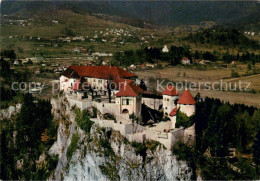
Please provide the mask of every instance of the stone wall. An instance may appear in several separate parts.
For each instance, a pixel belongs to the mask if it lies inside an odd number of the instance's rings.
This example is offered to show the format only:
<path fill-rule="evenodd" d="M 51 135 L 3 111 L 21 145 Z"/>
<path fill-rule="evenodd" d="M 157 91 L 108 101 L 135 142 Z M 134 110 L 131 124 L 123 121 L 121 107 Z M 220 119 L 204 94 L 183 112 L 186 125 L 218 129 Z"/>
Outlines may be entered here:
<path fill-rule="evenodd" d="M 95 118 L 90 120 L 96 123 L 100 126 L 102 127 L 111 128 L 115 130 L 120 132 L 123 136 L 125 136 L 129 134 L 137 133 L 143 131 L 145 128 L 140 125 L 135 123 L 136 124 L 123 124 L 119 122 L 115 122 L 114 120 L 102 120 Z"/>
<path fill-rule="evenodd" d="M 73 98 L 71 99 L 72 98 L 68 98 L 68 100 L 70 104 L 70 106 L 74 106 L 74 105 L 80 109 L 83 110 L 89 108 L 93 106 L 93 102 L 91 100 L 87 100 L 87 99 L 83 101 L 82 100 L 78 100 Z"/>

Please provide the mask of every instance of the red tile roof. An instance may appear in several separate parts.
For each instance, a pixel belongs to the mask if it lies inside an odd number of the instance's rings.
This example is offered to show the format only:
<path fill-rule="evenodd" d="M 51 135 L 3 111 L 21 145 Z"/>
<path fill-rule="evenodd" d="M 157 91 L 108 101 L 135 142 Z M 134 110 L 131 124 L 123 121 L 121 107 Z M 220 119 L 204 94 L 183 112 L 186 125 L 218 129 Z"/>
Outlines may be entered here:
<path fill-rule="evenodd" d="M 121 84 L 123 83 L 120 84 L 120 89 L 118 93 L 116 95 L 117 97 L 124 96 L 135 97 L 139 95 L 139 94 L 143 92 L 143 88 L 142 90 L 138 85 L 136 85 L 134 81 L 130 80 L 121 80 L 125 83 Z"/>
<path fill-rule="evenodd" d="M 178 110 L 176 106 L 170 113 L 169 116 L 171 116 L 171 117 L 176 115 Z"/>
<path fill-rule="evenodd" d="M 187 57 L 183 57 L 182 60 L 191 60 Z"/>
<path fill-rule="evenodd" d="M 136 75 L 130 72 L 128 72 L 123 69 L 119 67 L 113 66 L 70 66 L 61 74 L 67 77 L 75 77 L 77 78 L 82 76 L 83 77 L 91 77 L 103 79 L 127 78 L 130 78 L 137 77 Z"/>
<path fill-rule="evenodd" d="M 168 85 L 168 87 L 161 93 L 164 95 L 174 96 L 178 96 L 179 94 L 179 93 L 172 85 Z"/>
<path fill-rule="evenodd" d="M 193 97 L 189 91 L 187 90 L 185 90 L 182 94 L 180 98 L 177 103 L 178 104 L 195 104 L 196 103 Z"/>

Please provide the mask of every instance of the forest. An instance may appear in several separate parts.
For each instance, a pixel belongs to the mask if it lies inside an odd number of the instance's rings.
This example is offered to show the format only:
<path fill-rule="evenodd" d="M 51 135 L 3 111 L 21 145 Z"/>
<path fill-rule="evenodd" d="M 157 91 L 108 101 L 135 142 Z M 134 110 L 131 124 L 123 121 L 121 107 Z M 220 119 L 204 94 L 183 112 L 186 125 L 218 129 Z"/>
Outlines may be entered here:
<path fill-rule="evenodd" d="M 181 61 L 182 57 L 186 56 L 187 57 L 191 57 L 191 53 L 189 49 L 189 47 L 185 47 L 171 46 L 169 52 L 167 53 L 163 53 L 161 52 L 161 48 L 154 47 L 150 48 L 146 47 L 147 48 L 137 50 L 135 51 L 131 50 L 122 52 L 116 52 L 112 63 L 113 65 L 122 66 L 128 66 L 132 64 L 142 64 L 146 62 L 153 63 L 158 63 L 159 59 L 161 61 L 169 62 L 172 65 L 176 65 L 181 63 Z"/>
<path fill-rule="evenodd" d="M 8 61 L 4 60 L 4 58 L 1 58 L 0 61 L 0 74 L 1 78 L 0 87 L 0 98 L 1 102 L 0 103 L 1 109 L 6 108 L 11 105 L 16 104 L 21 101 L 22 98 L 21 93 L 18 92 L 11 89 L 11 86 L 13 82 L 26 82 L 30 76 L 31 74 L 26 66 L 23 72 L 19 71 L 15 71 L 10 69 L 10 65 Z"/>
<path fill-rule="evenodd" d="M 216 26 L 209 29 L 206 29 L 200 32 L 194 33 L 190 33 L 186 38 L 185 36 L 184 40 L 188 40 L 190 42 L 197 44 L 197 43 L 204 44 L 220 45 L 226 47 L 236 47 L 246 49 L 251 49 L 255 50 L 259 49 L 259 45 L 257 41 L 252 40 L 247 37 L 242 33 L 235 29 L 225 28 Z"/>
<path fill-rule="evenodd" d="M 3 119 L 0 123 L 0 128 L 1 152 L 0 157 L 1 179 L 7 180 L 16 179 L 25 179 L 27 180 L 32 179 L 36 180 L 41 179 L 45 179 L 56 166 L 57 160 L 56 156 L 51 156 L 46 153 L 46 159 L 48 164 L 43 169 L 36 169 L 36 161 L 43 152 L 47 151 L 56 139 L 57 129 L 57 124 L 53 119 L 51 112 L 52 107 L 49 101 L 34 98 L 31 94 L 23 94 L 18 91 L 11 90 L 11 82 L 18 82 L 27 81 L 30 75 L 29 71 L 25 68 L 25 72 L 16 72 L 10 69 L 10 64 L 1 57 L 0 64 L 0 70 L 1 82 L 0 86 L 1 90 L 0 95 L 1 105 L 0 103 L 1 109 L 7 108 L 11 105 L 22 104 L 21 111 L 15 116 L 9 119 Z M 17 168 L 18 164 L 22 165 L 22 169 Z"/>
<path fill-rule="evenodd" d="M 195 123 L 196 141 L 194 145 L 184 144 L 183 142 L 176 144 L 173 148 L 173 153 L 177 155 L 179 159 L 187 160 L 190 166 L 195 170 L 200 170 L 203 179 L 217 180 L 258 179 L 260 178 L 260 174 L 259 170 L 260 160 L 260 110 L 254 107 L 249 107 L 242 104 L 235 104 L 233 105 L 227 102 L 223 102 L 218 99 L 209 98 L 207 97 L 203 100 L 198 94 L 196 97 L 197 102 L 196 107 L 196 113 L 192 118 Z M 230 157 L 230 149 L 236 149 L 236 157 Z M 239 171 L 234 171 L 231 166 L 238 168 Z"/>
<path fill-rule="evenodd" d="M 58 156 L 50 156 L 47 152 L 56 139 L 57 129 L 57 122 L 54 121 L 51 112 L 52 107 L 49 101 L 42 100 L 34 98 L 31 94 L 25 94 L 23 97 L 21 111 L 15 116 L 10 119 L 5 119 L 0 122 L 0 126 L 1 130 L 0 134 L 1 140 L 1 156 L 0 154 L 1 179 L 8 180 L 32 180 L 39 180 L 46 179 L 47 177 L 56 166 L 58 160 Z M 37 167 L 36 161 L 42 153 L 45 153 L 47 162 L 46 166 L 41 168 Z"/>

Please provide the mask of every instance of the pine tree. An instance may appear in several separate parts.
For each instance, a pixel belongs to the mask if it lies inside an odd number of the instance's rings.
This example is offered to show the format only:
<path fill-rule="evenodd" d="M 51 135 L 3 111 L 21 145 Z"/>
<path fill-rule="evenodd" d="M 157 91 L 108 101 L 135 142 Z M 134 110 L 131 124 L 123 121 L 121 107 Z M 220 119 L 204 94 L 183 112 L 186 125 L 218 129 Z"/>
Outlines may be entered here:
<path fill-rule="evenodd" d="M 257 134 L 256 139 L 253 146 L 253 160 L 256 164 L 256 169 L 258 174 L 259 173 L 260 157 L 260 129 L 259 129 Z"/>

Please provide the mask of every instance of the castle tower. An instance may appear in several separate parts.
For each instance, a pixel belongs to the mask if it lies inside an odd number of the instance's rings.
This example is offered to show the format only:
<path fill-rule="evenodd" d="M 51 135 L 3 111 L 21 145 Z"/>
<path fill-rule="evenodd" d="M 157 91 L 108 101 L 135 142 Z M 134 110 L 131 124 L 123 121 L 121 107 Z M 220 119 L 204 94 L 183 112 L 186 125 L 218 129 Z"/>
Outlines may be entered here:
<path fill-rule="evenodd" d="M 188 116 L 190 116 L 194 114 L 195 112 L 195 105 L 196 103 L 193 97 L 190 92 L 186 89 L 182 94 L 180 98 L 177 103 L 177 107 L 181 109 L 179 110 L 184 113 Z"/>
<path fill-rule="evenodd" d="M 163 104 L 164 114 L 165 114 L 169 115 L 172 111 L 177 105 L 176 104 L 176 100 L 178 99 L 179 95 L 179 94 L 175 88 L 171 85 L 170 85 L 162 92 L 163 98 Z"/>
<path fill-rule="evenodd" d="M 129 115 L 134 113 L 136 116 L 140 116 L 141 112 L 141 105 L 142 95 L 141 95 L 143 91 L 139 86 L 135 84 L 133 80 L 124 79 L 118 81 L 124 84 L 120 84 L 120 89 L 118 93 L 116 93 L 116 104 L 119 106 L 118 115 L 123 114 L 129 114 Z"/>

